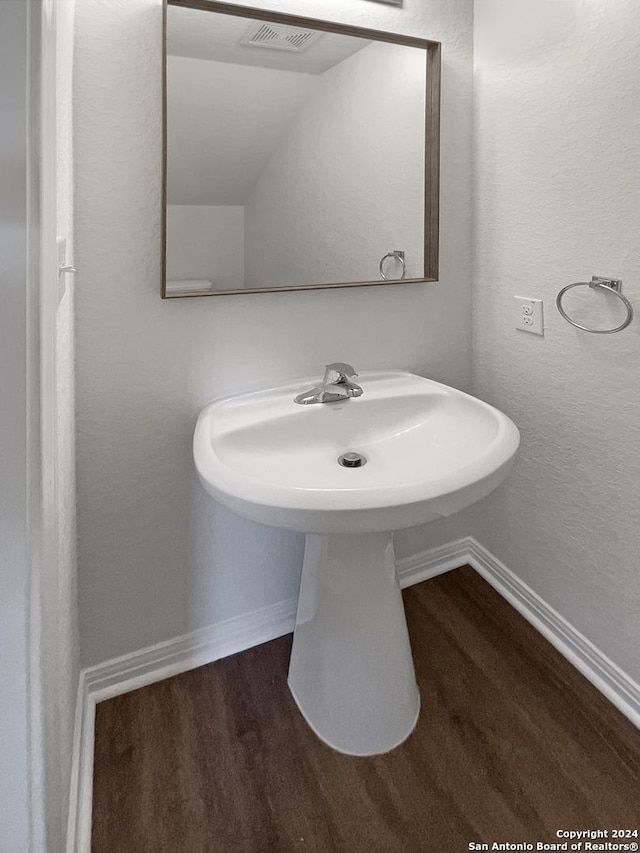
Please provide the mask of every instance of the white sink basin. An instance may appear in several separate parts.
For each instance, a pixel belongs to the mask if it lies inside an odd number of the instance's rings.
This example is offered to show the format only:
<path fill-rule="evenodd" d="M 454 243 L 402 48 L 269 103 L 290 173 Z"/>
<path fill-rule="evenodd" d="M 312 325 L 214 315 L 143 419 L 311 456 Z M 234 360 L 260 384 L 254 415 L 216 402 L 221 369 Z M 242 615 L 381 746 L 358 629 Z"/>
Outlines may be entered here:
<path fill-rule="evenodd" d="M 489 493 L 504 479 L 519 442 L 519 432 L 510 419 L 496 409 L 464 393 L 408 372 L 385 371 L 359 374 L 358 381 L 364 391 L 363 396 L 340 402 L 304 406 L 293 403 L 296 393 L 313 382 L 303 380 L 284 387 L 215 401 L 200 413 L 194 439 L 194 460 L 204 487 L 221 503 L 257 522 L 309 533 L 358 533 L 395 530 L 415 526 L 458 511 Z M 367 457 L 361 468 L 345 468 L 337 463 L 340 455 L 353 450 Z"/>
<path fill-rule="evenodd" d="M 213 402 L 200 413 L 194 436 L 194 460 L 203 485 L 217 500 L 251 520 L 306 533 L 306 545 L 288 684 L 304 717 L 321 739 L 339 751 L 356 755 L 371 755 L 391 750 L 410 734 L 418 718 L 420 703 L 393 553 L 392 532 L 452 514 L 490 493 L 506 476 L 519 443 L 519 433 L 512 421 L 498 410 L 462 392 L 404 371 L 386 371 L 359 374 L 363 396 L 338 402 L 300 405 L 293 398 L 312 384 L 311 380 Z M 367 460 L 362 467 L 344 468 L 337 461 L 346 452 L 358 453 Z"/>

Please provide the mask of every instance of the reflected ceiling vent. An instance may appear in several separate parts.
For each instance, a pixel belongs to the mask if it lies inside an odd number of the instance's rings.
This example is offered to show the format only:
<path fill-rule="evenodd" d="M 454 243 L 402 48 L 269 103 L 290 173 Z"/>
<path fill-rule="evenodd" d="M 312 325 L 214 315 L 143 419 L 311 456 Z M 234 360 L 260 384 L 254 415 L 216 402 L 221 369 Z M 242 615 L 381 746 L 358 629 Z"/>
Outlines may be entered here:
<path fill-rule="evenodd" d="M 291 52 L 303 52 L 322 36 L 322 32 L 268 23 L 255 22 L 239 42 L 243 45 L 273 49 Z"/>

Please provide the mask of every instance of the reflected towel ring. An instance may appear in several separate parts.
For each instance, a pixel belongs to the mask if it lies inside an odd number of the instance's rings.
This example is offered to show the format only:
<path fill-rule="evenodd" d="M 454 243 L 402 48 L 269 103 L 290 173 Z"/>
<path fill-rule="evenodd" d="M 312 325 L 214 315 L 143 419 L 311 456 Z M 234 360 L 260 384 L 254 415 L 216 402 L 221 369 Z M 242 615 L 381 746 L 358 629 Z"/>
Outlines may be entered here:
<path fill-rule="evenodd" d="M 401 280 L 405 278 L 407 269 L 406 264 L 405 254 L 404 250 L 395 250 L 388 253 L 381 258 L 379 265 L 379 271 L 382 278 L 386 280 L 390 280 L 384 271 L 384 262 L 389 258 L 393 258 L 399 261 L 402 266 L 402 273 L 398 280 Z"/>
<path fill-rule="evenodd" d="M 622 285 L 622 280 L 605 278 L 593 276 L 591 282 L 578 282 L 568 285 L 561 289 L 556 298 L 556 307 L 563 318 L 572 325 L 577 328 L 591 333 L 602 334 L 610 334 L 618 332 L 625 328 L 631 323 L 634 314 L 631 302 L 621 293 Z M 612 329 L 595 329 L 578 324 L 567 315 L 562 306 L 562 298 L 567 291 L 575 287 L 581 286 L 587 286 L 593 289 L 599 288 L 604 289 L 615 294 L 624 304 L 627 310 L 627 316 L 623 322 L 618 326 Z"/>

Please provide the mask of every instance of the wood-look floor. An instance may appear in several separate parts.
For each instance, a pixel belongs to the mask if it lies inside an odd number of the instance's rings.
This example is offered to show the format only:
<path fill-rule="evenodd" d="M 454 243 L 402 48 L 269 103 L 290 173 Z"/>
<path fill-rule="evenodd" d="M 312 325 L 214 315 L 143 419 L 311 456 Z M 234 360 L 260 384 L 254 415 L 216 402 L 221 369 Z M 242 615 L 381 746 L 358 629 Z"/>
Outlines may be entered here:
<path fill-rule="evenodd" d="M 404 596 L 423 710 L 416 730 L 404 745 L 383 756 L 362 759 L 340 755 L 318 741 L 299 714 L 286 685 L 290 636 L 153 685 L 99 704 L 97 710 L 92 853 L 290 853 L 455 853 L 469 850 L 469 841 L 558 842 L 557 829 L 640 828 L 640 732 L 625 719 L 472 569 L 466 567 L 405 590 Z"/>

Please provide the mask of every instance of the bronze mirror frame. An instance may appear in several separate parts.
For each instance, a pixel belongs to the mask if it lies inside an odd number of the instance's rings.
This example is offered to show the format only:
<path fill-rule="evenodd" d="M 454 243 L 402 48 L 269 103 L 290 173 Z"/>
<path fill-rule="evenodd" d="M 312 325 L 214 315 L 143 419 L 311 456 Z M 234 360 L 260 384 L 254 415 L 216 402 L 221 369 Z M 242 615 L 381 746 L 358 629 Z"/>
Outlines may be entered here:
<path fill-rule="evenodd" d="M 429 282 L 437 281 L 439 272 L 439 206 L 441 43 L 415 37 L 238 5 L 218 0 L 163 0 L 163 66 L 162 71 L 163 123 L 162 188 L 161 198 L 162 210 L 162 299 L 282 292 Z M 172 294 L 167 292 L 166 263 L 167 239 L 167 11 L 169 5 L 220 13 L 233 16 L 313 29 L 376 41 L 388 42 L 424 49 L 426 54 L 427 76 L 425 115 L 425 151 L 424 277 L 367 281 L 318 283 L 258 288 L 238 288 L 204 292 L 200 291 Z"/>

